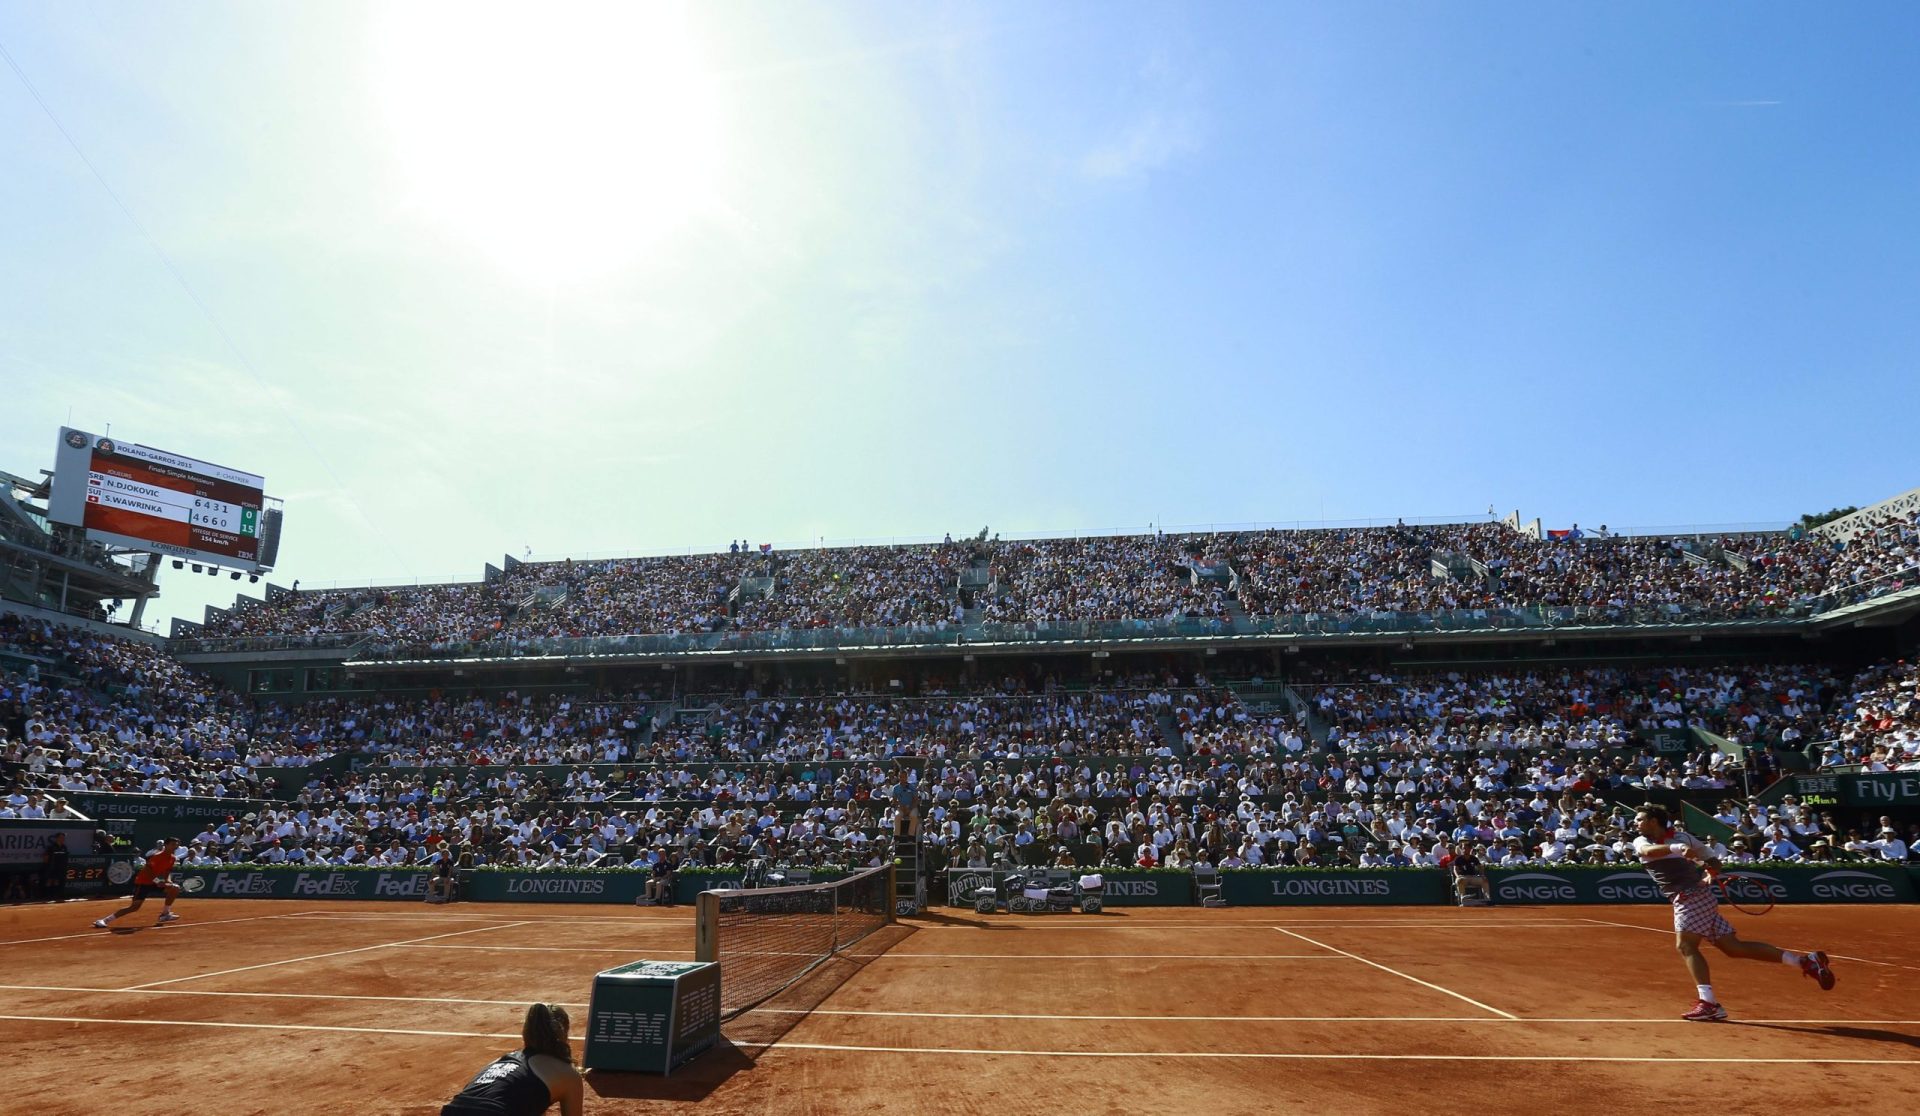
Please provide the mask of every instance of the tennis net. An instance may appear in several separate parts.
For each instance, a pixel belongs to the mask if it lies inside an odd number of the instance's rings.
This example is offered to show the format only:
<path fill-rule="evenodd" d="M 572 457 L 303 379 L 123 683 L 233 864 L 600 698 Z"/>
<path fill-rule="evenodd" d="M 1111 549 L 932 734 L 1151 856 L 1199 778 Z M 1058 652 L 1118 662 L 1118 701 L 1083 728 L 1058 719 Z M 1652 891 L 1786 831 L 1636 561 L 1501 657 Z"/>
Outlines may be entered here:
<path fill-rule="evenodd" d="M 892 921 L 891 867 L 868 869 L 836 881 L 784 887 L 701 892 L 697 905 L 696 954 L 699 960 L 717 962 L 721 965 L 722 1017 L 731 1018 L 770 998 L 853 944 Z"/>

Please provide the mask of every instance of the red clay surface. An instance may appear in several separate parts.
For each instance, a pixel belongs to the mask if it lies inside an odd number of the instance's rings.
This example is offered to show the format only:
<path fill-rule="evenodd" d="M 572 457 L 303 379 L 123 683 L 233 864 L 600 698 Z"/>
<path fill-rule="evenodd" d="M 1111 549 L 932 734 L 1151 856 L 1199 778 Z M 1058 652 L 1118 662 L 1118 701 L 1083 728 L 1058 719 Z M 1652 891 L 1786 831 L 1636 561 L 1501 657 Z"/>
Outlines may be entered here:
<path fill-rule="evenodd" d="M 1679 1023 L 1694 990 L 1673 950 L 1664 907 L 1134 909 L 1093 917 L 942 914 L 883 932 L 813 986 L 727 1025 L 728 1043 L 669 1077 L 588 1074 L 588 1113 L 1117 1112 L 1477 1114 L 1684 1107 L 1701 1112 L 1906 1111 L 1920 1074 L 1920 906 L 1783 907 L 1763 919 L 1735 918 L 1744 936 L 1832 953 L 1840 985 L 1827 994 L 1789 968 L 1710 956 L 1732 1026 Z M 593 972 L 639 958 L 691 958 L 692 911 L 569 906 L 186 900 L 178 924 L 154 928 L 155 902 L 108 933 L 87 925 L 116 904 L 103 900 L 0 910 L 0 1039 L 13 1056 L 0 1110 L 24 1113 L 432 1114 L 483 1063 L 514 1046 L 523 1005 L 538 998 L 573 1004 L 579 1033 Z"/>

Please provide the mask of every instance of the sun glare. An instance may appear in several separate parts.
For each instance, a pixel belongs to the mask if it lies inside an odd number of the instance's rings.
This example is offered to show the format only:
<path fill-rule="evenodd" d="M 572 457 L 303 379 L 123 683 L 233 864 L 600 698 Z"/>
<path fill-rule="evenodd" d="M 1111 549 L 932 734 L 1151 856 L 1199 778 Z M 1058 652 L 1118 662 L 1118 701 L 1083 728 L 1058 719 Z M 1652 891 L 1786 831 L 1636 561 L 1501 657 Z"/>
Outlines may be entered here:
<path fill-rule="evenodd" d="M 549 5 L 393 4 L 378 8 L 373 87 L 387 119 L 409 209 L 465 238 L 510 269 L 535 280 L 560 281 L 593 277 L 657 261 L 673 233 L 717 209 L 725 162 L 725 123 L 719 86 L 712 78 L 686 7 L 678 3 L 569 3 Z"/>

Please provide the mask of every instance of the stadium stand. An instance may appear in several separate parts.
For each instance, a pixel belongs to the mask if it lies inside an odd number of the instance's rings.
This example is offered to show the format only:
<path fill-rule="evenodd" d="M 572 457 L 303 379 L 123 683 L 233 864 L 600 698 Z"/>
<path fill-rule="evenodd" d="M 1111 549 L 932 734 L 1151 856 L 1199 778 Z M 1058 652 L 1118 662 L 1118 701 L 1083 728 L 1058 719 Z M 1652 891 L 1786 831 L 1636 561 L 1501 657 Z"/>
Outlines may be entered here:
<path fill-rule="evenodd" d="M 1536 538 L 1503 523 L 1002 541 L 522 564 L 486 583 L 289 593 L 263 604 L 224 612 L 196 634 L 204 638 L 355 633 L 395 646 L 622 635 L 892 628 L 944 631 L 974 620 L 1009 625 L 1200 620 L 1224 630 L 1238 620 L 1446 612 L 1484 615 L 1490 611 L 1562 610 L 1571 618 L 1627 623 L 1794 616 L 1911 588 L 1917 573 L 1915 513 L 1889 517 L 1845 542 L 1805 535 Z M 976 592 L 964 585 L 976 568 L 985 580 Z"/>
<path fill-rule="evenodd" d="M 901 828 L 892 788 L 909 771 L 931 858 L 949 864 L 1199 868 L 1434 865 L 1463 846 L 1490 866 L 1620 861 L 1633 800 L 1679 794 L 1717 818 L 1728 857 L 1903 859 L 1920 840 L 1912 817 L 1865 818 L 1767 793 L 1784 772 L 1920 770 L 1920 676 L 1911 657 L 1917 521 L 1912 511 L 1864 519 L 1843 539 L 1814 534 L 1541 538 L 1502 523 L 1022 540 L 838 548 L 509 564 L 479 583 L 268 593 L 164 648 L 35 615 L 0 615 L 0 818 L 59 808 L 61 798 L 102 792 L 232 800 L 233 814 L 189 833 L 185 863 L 581 867 L 841 868 L 890 861 Z M 894 633 L 851 660 L 809 637 L 839 630 Z M 1249 635 L 1320 638 L 1309 648 L 1236 643 Z"/>

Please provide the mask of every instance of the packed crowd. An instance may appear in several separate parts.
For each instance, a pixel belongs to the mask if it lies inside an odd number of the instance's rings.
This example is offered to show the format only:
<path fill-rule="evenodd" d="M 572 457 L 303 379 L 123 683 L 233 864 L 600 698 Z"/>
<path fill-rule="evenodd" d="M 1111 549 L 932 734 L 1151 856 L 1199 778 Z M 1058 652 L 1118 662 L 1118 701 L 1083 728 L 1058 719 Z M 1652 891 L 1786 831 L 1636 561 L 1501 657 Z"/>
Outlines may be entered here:
<path fill-rule="evenodd" d="M 774 585 L 769 594 L 744 596 L 731 625 L 746 632 L 779 629 L 891 627 L 943 629 L 961 621 L 956 589 L 960 571 L 972 563 L 966 544 L 948 543 L 936 546 L 887 547 L 877 546 L 795 551 L 777 555 Z"/>
<path fill-rule="evenodd" d="M 797 865 L 856 863 L 879 855 L 896 829 L 904 779 L 931 842 L 954 860 L 1217 866 L 1427 864 L 1462 842 L 1484 848 L 1489 863 L 1611 860 L 1620 856 L 1620 813 L 1607 799 L 1678 788 L 1726 803 L 1730 856 L 1905 858 L 1916 836 L 1891 819 L 1853 831 L 1791 801 L 1769 811 L 1746 801 L 1773 776 L 1773 748 L 1815 743 L 1827 763 L 1920 764 L 1920 673 L 1903 661 L 1848 677 L 1822 667 L 1753 664 L 1574 668 L 1295 678 L 1298 709 L 1252 705 L 1204 677 L 1140 676 L 1084 691 L 1033 678 L 903 696 L 804 691 L 659 700 L 640 690 L 587 695 L 517 692 L 340 699 L 255 707 L 182 668 L 155 647 L 11 617 L 0 619 L 0 759 L 8 784 L 0 817 L 55 811 L 63 794 L 108 790 L 248 799 L 190 843 L 190 862 L 421 864 L 456 855 L 465 864 L 724 864 L 771 858 Z M 1688 729 L 1704 729 L 1746 749 L 1701 747 Z M 340 752 L 356 767 L 296 770 Z M 1256 681 L 1246 692 L 1280 693 Z"/>
<path fill-rule="evenodd" d="M 1832 561 L 1825 592 L 1840 593 L 1855 590 L 1848 595 L 1862 599 L 1912 587 L 1920 578 L 1920 509 L 1909 513 L 1876 516 L 1855 531 Z"/>
<path fill-rule="evenodd" d="M 509 583 L 455 583 L 438 585 L 365 588 L 290 593 L 270 601 L 241 598 L 233 609 L 213 618 L 197 635 L 227 637 L 309 636 L 343 632 L 360 633 L 377 640 L 431 643 L 481 640 L 496 637 L 511 620 L 517 608 Z"/>
<path fill-rule="evenodd" d="M 1248 614 L 1258 617 L 1304 614 L 1348 615 L 1381 611 L 1399 612 L 1486 607 L 1489 601 L 1469 582 L 1434 576 L 1432 558 L 1475 532 L 1508 535 L 1518 546 L 1523 537 L 1502 524 L 1264 532 L 1238 535 L 1228 541 L 1240 580 L 1239 599 Z"/>
<path fill-rule="evenodd" d="M 186 842 L 181 862 L 188 866 L 248 863 L 389 867 L 431 866 L 451 857 L 460 867 L 650 867 L 669 858 L 676 867 L 743 867 L 753 860 L 775 860 L 787 867 L 840 866 L 887 862 L 892 844 L 867 809 L 837 802 L 783 813 L 767 809 L 653 806 L 623 810 L 557 805 L 547 808 L 336 805 L 329 809 L 301 805 L 255 813 L 206 826 Z"/>
<path fill-rule="evenodd" d="M 588 700 L 576 695 L 508 692 L 455 697 L 443 695 L 323 702 L 316 707 L 335 723 L 341 749 L 367 761 L 392 766 L 476 765 L 480 766 L 618 763 L 639 760 L 634 749 L 652 718 L 650 699 L 641 690 L 599 694 Z"/>
<path fill-rule="evenodd" d="M 1167 692 L 1112 691 L 1031 695 L 1008 691 L 947 695 L 938 692 L 911 700 L 879 696 L 773 697 L 728 703 L 659 726 L 648 751 L 662 761 L 785 762 L 868 760 L 913 755 L 972 760 L 1029 755 L 1123 755 L 1171 753 L 1173 745 L 1160 731 L 1158 716 L 1175 701 Z"/>
<path fill-rule="evenodd" d="M 1158 535 L 1007 542 L 996 545 L 990 564 L 994 590 L 984 608 L 985 619 L 998 622 L 1039 624 L 1087 621 L 1167 620 L 1188 618 L 1222 620 L 1228 616 L 1225 584 L 1195 577 L 1195 567 L 1214 564 L 1203 554 L 1193 553 L 1184 540 Z"/>
<path fill-rule="evenodd" d="M 1688 541 L 1654 537 L 1633 537 L 1516 547 L 1496 531 L 1481 529 L 1468 542 L 1468 554 L 1487 562 L 1493 573 L 1491 595 L 1503 608 L 1530 605 L 1586 607 L 1621 616 L 1647 610 L 1678 615 L 1761 616 L 1784 614 L 1809 587 L 1781 583 L 1771 576 L 1788 568 L 1780 566 L 1740 569 L 1725 561 L 1695 560 L 1698 551 Z"/>
<path fill-rule="evenodd" d="M 1431 865 L 1464 842 L 1493 864 L 1610 862 L 1626 857 L 1631 809 L 1611 805 L 1594 792 L 1633 784 L 1633 775 L 1546 759 L 1517 763 L 1493 756 L 1464 765 L 1427 757 L 1402 762 L 1262 761 L 1252 763 L 1152 761 L 1107 769 L 1064 759 L 984 767 L 960 764 L 930 766 L 916 788 L 929 842 L 959 864 L 1052 863 L 1171 867 Z M 669 856 L 676 864 L 729 866 L 760 858 L 796 866 L 861 863 L 884 852 L 896 819 L 888 794 L 901 772 L 878 764 L 800 773 L 766 767 L 700 775 L 683 771 L 684 784 L 650 789 L 672 799 L 610 799 L 581 787 L 506 770 L 428 781 L 409 773 L 352 777 L 335 787 L 309 787 L 292 803 L 206 826 L 189 841 L 186 863 L 431 864 L 450 854 L 470 866 L 647 866 Z M 1789 798 L 1773 810 L 1730 798 L 1718 816 L 1735 834 L 1722 851 L 1729 860 L 1905 859 L 1920 834 L 1887 818 L 1864 834 Z"/>
<path fill-rule="evenodd" d="M 196 633 L 202 637 L 360 633 L 384 643 L 428 645 L 494 640 L 512 645 L 559 637 L 868 628 L 944 631 L 977 620 L 1003 624 L 1202 620 L 1226 630 L 1239 611 L 1256 619 L 1296 615 L 1347 618 L 1383 613 L 1572 608 L 1587 616 L 1618 621 L 1698 617 L 1777 617 L 1804 611 L 1814 600 L 1878 595 L 1909 586 L 1920 555 L 1920 527 L 1910 514 L 1890 517 L 1843 543 L 1812 535 L 1754 535 L 1735 538 L 1628 537 L 1599 532 L 1540 540 L 1500 523 L 999 541 L 778 551 L 733 547 L 719 554 L 519 565 L 484 584 L 299 592 L 232 609 Z M 961 574 L 982 571 L 985 586 L 962 590 Z"/>
<path fill-rule="evenodd" d="M 508 638 L 579 637 L 618 635 L 638 632 L 672 634 L 712 631 L 723 623 L 728 613 L 728 597 L 743 576 L 756 576 L 766 560 L 738 554 L 657 557 L 523 565 L 507 576 L 525 592 L 563 590 L 564 596 L 548 607 L 537 603 L 517 613 L 507 629 Z"/>
<path fill-rule="evenodd" d="M 1855 679 L 1852 689 L 1827 719 L 1831 737 L 1822 736 L 1819 760 L 1824 767 L 1858 766 L 1867 771 L 1920 770 L 1920 663 L 1903 660 L 1871 668 Z"/>
<path fill-rule="evenodd" d="M 40 620 L 0 614 L 0 763 L 31 787 L 55 791 L 112 790 L 223 797 L 256 793 L 273 785 L 275 769 L 305 766 L 330 754 L 340 736 L 340 723 L 321 709 L 266 706 L 255 710 L 242 698 L 183 667 L 156 645 L 96 635 Z"/>
<path fill-rule="evenodd" d="M 1823 585 L 1829 548 L 1817 541 L 1777 539 L 1774 562 L 1739 565 L 1719 557 L 1732 541 L 1599 535 L 1540 540 L 1496 522 L 1307 532 L 1271 532 L 1240 537 L 1233 542 L 1245 606 L 1251 615 L 1324 614 L 1572 607 L 1614 617 L 1673 615 L 1756 616 L 1781 615 Z"/>
<path fill-rule="evenodd" d="M 1363 679 L 1317 677 L 1307 684 L 1334 746 L 1356 751 L 1441 752 L 1481 749 L 1514 750 L 1619 748 L 1636 738 L 1701 728 L 1738 744 L 1799 749 L 1831 730 L 1825 706 L 1847 685 L 1831 668 L 1809 665 L 1744 664 L 1731 666 L 1541 668 L 1477 673 L 1451 672 L 1400 677 L 1376 671 Z"/>
<path fill-rule="evenodd" d="M 972 810 L 953 838 L 953 863 L 975 868 L 1004 864 L 1045 863 L 1068 867 L 1094 860 L 1114 867 L 1341 867 L 1438 867 L 1454 852 L 1470 848 L 1482 861 L 1496 866 L 1634 863 L 1632 808 L 1575 789 L 1490 793 L 1471 788 L 1438 791 L 1425 798 L 1362 796 L 1316 802 L 1287 794 L 1278 806 L 1245 797 L 1230 808 L 1202 802 L 1135 802 L 1104 814 L 1089 805 L 1019 803 Z M 1920 827 L 1883 818 L 1869 837 L 1856 828 L 1842 831 L 1831 818 L 1789 798 L 1777 808 L 1733 804 L 1723 811 L 1723 823 L 1733 828 L 1730 839 L 1709 838 L 1718 854 L 1731 861 L 1907 860 L 1920 836 Z"/>

